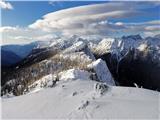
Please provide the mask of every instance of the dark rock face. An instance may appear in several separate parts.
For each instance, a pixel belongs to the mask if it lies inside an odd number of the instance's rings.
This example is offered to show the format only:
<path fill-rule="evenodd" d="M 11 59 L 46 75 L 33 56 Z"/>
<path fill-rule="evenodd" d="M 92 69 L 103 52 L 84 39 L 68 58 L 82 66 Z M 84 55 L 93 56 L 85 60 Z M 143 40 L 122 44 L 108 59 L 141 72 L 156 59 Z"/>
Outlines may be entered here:
<path fill-rule="evenodd" d="M 116 55 L 113 55 L 110 53 L 104 55 L 98 56 L 95 57 L 100 58 L 101 58 L 106 61 L 107 65 L 113 76 L 116 81 L 116 84 L 122 86 L 127 86 L 134 87 L 136 83 L 140 88 L 141 87 L 153 90 L 157 90 L 160 91 L 160 62 L 158 59 L 154 60 L 153 61 L 152 56 L 153 55 L 149 54 L 144 57 L 143 54 L 144 53 L 138 52 L 134 50 L 130 50 L 126 56 L 118 62 Z M 135 58 L 135 52 L 136 52 L 137 56 Z"/>

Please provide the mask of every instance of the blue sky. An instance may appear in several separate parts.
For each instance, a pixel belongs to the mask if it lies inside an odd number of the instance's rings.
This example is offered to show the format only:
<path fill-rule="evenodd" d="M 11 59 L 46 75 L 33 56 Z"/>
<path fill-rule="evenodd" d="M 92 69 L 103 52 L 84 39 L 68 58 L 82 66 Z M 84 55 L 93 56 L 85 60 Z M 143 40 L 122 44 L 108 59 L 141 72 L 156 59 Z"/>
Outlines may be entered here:
<path fill-rule="evenodd" d="M 14 8 L 13 10 L 8 10 L 2 9 L 2 26 L 17 26 L 15 25 L 22 26 L 26 26 L 32 23 L 43 16 L 44 15 L 51 12 L 57 11 L 63 9 L 65 9 L 78 6 L 93 4 L 104 3 L 103 1 L 98 2 L 94 1 L 93 2 L 89 1 L 80 1 L 78 2 L 74 1 L 68 2 L 70 1 L 55 2 L 51 3 L 47 1 L 38 1 L 40 2 L 34 1 L 28 1 L 24 2 L 20 1 L 12 1 L 14 2 L 10 2 Z"/>
<path fill-rule="evenodd" d="M 2 26 L 0 29 L 0 31 L 3 35 L 3 44 L 23 44 L 31 42 L 38 40 L 46 40 L 55 39 L 58 35 L 58 37 L 71 36 L 76 34 L 83 37 L 99 36 L 97 37 L 120 37 L 124 35 L 136 34 L 140 34 L 145 37 L 148 36 L 153 36 L 160 33 L 160 2 L 127 2 L 122 2 L 88 1 L 63 1 L 59 2 L 37 1 L 29 1 L 25 2 L 19 1 L 11 1 L 7 2 L 0 2 L 0 6 L 2 9 L 1 15 L 2 19 Z"/>

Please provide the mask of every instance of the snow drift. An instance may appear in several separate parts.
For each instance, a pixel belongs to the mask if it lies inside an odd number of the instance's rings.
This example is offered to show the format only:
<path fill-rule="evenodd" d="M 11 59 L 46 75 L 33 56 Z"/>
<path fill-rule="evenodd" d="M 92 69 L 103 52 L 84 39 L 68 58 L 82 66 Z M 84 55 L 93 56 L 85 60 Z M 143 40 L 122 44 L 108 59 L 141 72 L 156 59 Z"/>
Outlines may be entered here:
<path fill-rule="evenodd" d="M 98 82 L 86 79 L 86 77 L 80 77 L 76 80 L 64 81 L 62 80 L 57 83 L 55 87 L 51 88 L 48 88 L 32 94 L 23 95 L 18 97 L 8 98 L 7 99 L 3 98 L 2 101 L 2 119 L 26 119 L 30 118 L 35 119 L 158 119 L 159 114 L 158 110 L 159 108 L 158 103 L 159 97 L 159 93 L 152 91 L 139 88 L 117 87 L 107 87 L 107 89 L 96 87 L 104 93 L 102 94 L 95 89 L 95 86 L 104 86 L 103 84 Z"/>

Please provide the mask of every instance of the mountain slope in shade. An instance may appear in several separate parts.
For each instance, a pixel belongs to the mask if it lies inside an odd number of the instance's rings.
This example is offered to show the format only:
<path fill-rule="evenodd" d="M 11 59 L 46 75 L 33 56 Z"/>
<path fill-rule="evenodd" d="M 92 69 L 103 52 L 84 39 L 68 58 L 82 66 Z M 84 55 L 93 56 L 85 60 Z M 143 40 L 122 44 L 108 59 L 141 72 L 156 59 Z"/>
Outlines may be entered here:
<path fill-rule="evenodd" d="M 34 48 L 40 48 L 49 47 L 51 41 L 35 41 L 37 42 L 28 43 L 30 44 L 18 45 L 7 45 L 1 46 L 2 51 L 3 50 L 10 51 L 16 54 L 22 58 L 26 57 L 32 50 Z"/>
<path fill-rule="evenodd" d="M 4 66 L 9 66 L 14 64 L 20 61 L 22 58 L 14 53 L 10 51 L 2 50 L 1 51 L 1 65 Z"/>
<path fill-rule="evenodd" d="M 23 58 L 27 56 L 35 46 L 34 44 L 28 44 L 26 45 L 6 45 L 1 47 L 2 50 L 5 50 L 10 51 L 18 55 Z"/>
<path fill-rule="evenodd" d="M 131 86 L 133 87 L 135 83 L 140 87 L 148 88 L 149 89 L 156 90 L 160 91 L 160 73 L 159 75 L 160 69 L 160 38 L 159 36 L 143 38 L 138 35 L 130 35 L 132 36 L 128 36 L 120 38 L 112 39 L 113 38 L 104 39 L 98 44 L 94 47 L 93 51 L 95 54 L 97 59 L 98 58 L 102 58 L 107 64 L 115 80 L 117 80 L 117 85 L 124 86 Z"/>

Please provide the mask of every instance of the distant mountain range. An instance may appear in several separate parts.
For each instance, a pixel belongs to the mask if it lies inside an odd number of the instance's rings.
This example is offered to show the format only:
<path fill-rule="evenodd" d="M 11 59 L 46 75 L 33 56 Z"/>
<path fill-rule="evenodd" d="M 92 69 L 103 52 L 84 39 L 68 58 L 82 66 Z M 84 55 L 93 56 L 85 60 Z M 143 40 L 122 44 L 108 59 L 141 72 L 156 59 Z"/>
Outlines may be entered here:
<path fill-rule="evenodd" d="M 45 42 L 47 41 L 35 41 L 37 42 L 33 42 L 29 44 L 20 45 L 16 44 L 18 45 L 7 45 L 1 46 L 2 62 L 2 66 L 6 66 L 5 65 L 9 66 L 14 64 L 20 61 L 26 57 L 31 53 L 33 49 L 40 48 L 42 48 L 48 46 L 50 42 L 49 41 Z"/>
<path fill-rule="evenodd" d="M 1 65 L 4 66 L 9 66 L 14 64 L 20 61 L 22 58 L 16 54 L 11 51 L 7 51 L 2 49 L 1 52 Z"/>
<path fill-rule="evenodd" d="M 159 82 L 160 74 L 160 39 L 159 35 L 152 37 L 143 38 L 139 35 L 132 35 L 128 36 L 124 36 L 121 38 L 105 38 L 101 40 L 94 41 L 75 36 L 68 38 L 61 38 L 56 40 L 41 42 L 40 41 L 25 45 L 21 46 L 18 45 L 2 46 L 2 63 L 3 65 L 5 60 L 6 63 L 15 64 L 11 67 L 5 68 L 4 66 L 2 69 L 2 91 L 8 90 L 6 91 L 11 91 L 15 94 L 19 95 L 24 93 L 18 93 L 11 88 L 15 87 L 17 90 L 19 85 L 24 86 L 23 90 L 27 88 L 31 84 L 46 75 L 51 74 L 56 75 L 61 71 L 73 68 L 77 68 L 87 70 L 86 65 L 98 59 L 102 59 L 106 62 L 107 66 L 113 77 L 116 85 L 125 86 L 137 86 L 160 91 L 160 80 Z M 11 80 L 16 80 L 11 84 L 7 83 Z M 96 74 L 94 70 L 89 70 L 95 74 Z"/>

